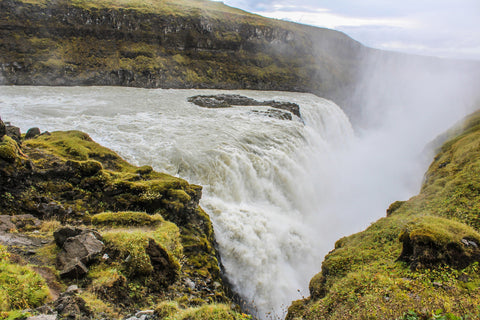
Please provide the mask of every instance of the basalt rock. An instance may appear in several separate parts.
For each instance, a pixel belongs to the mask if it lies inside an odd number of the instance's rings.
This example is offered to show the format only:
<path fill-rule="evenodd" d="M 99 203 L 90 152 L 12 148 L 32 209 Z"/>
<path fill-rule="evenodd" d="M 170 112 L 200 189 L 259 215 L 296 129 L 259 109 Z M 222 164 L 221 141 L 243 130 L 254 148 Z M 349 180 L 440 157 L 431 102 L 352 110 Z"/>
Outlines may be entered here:
<path fill-rule="evenodd" d="M 235 94 L 231 95 L 227 94 L 222 94 L 218 95 L 201 95 L 189 97 L 188 101 L 202 107 L 211 108 L 226 108 L 234 106 L 268 106 L 277 109 L 285 110 L 302 119 L 299 105 L 291 102 L 280 102 L 272 100 L 266 101 L 260 101 L 247 97 Z M 286 114 L 268 110 L 267 111 L 260 112 L 266 115 L 282 119 L 291 120 L 291 117 L 286 116 Z"/>

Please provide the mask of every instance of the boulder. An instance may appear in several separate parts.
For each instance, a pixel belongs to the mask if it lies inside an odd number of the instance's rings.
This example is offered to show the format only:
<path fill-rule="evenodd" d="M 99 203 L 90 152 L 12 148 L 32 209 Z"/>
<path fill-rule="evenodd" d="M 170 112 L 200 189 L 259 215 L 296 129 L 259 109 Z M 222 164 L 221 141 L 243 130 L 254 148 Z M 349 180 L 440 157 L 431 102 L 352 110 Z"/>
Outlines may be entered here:
<path fill-rule="evenodd" d="M 18 143 L 20 143 L 21 137 L 21 133 L 20 128 L 15 126 L 9 125 L 7 125 L 6 128 L 6 135 L 10 136 L 10 137 Z"/>
<path fill-rule="evenodd" d="M 27 132 L 25 136 L 25 139 L 30 139 L 35 138 L 35 137 L 40 135 L 41 133 L 39 128 L 37 127 L 33 127 L 35 128 L 30 128 Z"/>
<path fill-rule="evenodd" d="M 98 233 L 92 230 L 75 228 L 63 228 L 54 234 L 57 245 L 62 243 L 62 250 L 57 255 L 57 264 L 61 277 L 68 278 L 78 278 L 84 276 L 88 271 L 87 265 L 97 257 L 102 251 L 104 246 L 103 242 L 98 238 L 100 237 Z"/>

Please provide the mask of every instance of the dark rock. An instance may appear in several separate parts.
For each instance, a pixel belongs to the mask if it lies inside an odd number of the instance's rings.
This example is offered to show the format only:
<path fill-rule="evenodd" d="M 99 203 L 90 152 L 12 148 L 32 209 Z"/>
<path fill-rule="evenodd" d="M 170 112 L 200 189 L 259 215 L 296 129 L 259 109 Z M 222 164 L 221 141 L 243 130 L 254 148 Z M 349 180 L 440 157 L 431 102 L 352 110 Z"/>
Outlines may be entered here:
<path fill-rule="evenodd" d="M 64 241 L 62 236 L 58 241 L 63 243 L 62 249 L 57 256 L 57 265 L 60 270 L 63 270 L 60 273 L 62 277 L 69 278 L 78 278 L 86 274 L 88 270 L 86 265 L 97 257 L 102 251 L 104 247 L 103 242 L 98 239 L 98 234 L 90 230 L 80 230 L 80 234 L 68 237 Z M 78 229 L 73 229 L 66 232 L 66 233 L 71 232 L 71 234 L 78 232 Z M 57 235 L 56 239 L 60 238 Z"/>
<path fill-rule="evenodd" d="M 74 258 L 76 259 L 70 260 L 65 266 L 64 264 L 63 269 L 60 273 L 60 277 L 63 278 L 76 279 L 80 278 L 84 276 L 88 273 L 88 269 L 78 258 Z"/>
<path fill-rule="evenodd" d="M 45 219 L 46 218 L 65 216 L 72 212 L 70 212 L 63 207 L 63 205 L 57 203 L 52 201 L 53 202 L 45 203 L 41 203 L 37 205 L 37 211 L 40 216 Z"/>
<path fill-rule="evenodd" d="M 33 127 L 35 128 L 30 128 L 27 132 L 25 136 L 25 139 L 30 139 L 35 138 L 35 137 L 40 135 L 41 133 L 39 128 L 37 127 Z"/>
<path fill-rule="evenodd" d="M 62 319 L 89 319 L 92 314 L 91 310 L 87 306 L 85 301 L 80 297 L 76 296 L 74 292 L 63 292 L 57 300 L 54 301 L 54 309 Z"/>
<path fill-rule="evenodd" d="M 18 143 L 20 143 L 21 137 L 21 132 L 19 127 L 8 125 L 6 127 L 6 135 L 7 135 L 13 139 Z"/>
<path fill-rule="evenodd" d="M 146 249 L 146 253 L 149 255 L 151 263 L 154 269 L 155 277 L 161 284 L 166 285 L 173 283 L 177 279 L 179 266 L 177 265 L 167 251 L 159 245 L 152 239 L 149 239 L 149 243 Z"/>
<path fill-rule="evenodd" d="M 273 108 L 287 111 L 295 115 L 301 119 L 300 108 L 297 104 L 289 102 L 278 102 L 273 100 L 265 101 L 259 101 L 254 99 L 239 95 L 220 94 L 218 95 L 201 95 L 189 97 L 188 101 L 202 107 L 211 108 L 227 108 L 233 106 L 269 106 Z M 285 116 L 281 117 L 284 118 Z"/>
<path fill-rule="evenodd" d="M 6 128 L 5 124 L 0 117 L 0 140 L 6 133 Z"/>
<path fill-rule="evenodd" d="M 274 108 L 285 110 L 290 112 L 300 118 L 302 118 L 300 112 L 300 108 L 298 104 L 287 102 L 265 101 L 267 102 L 264 102 L 265 105 L 269 105 Z"/>
<path fill-rule="evenodd" d="M 61 248 L 62 248 L 64 243 L 68 238 L 76 236 L 80 234 L 85 230 L 80 228 L 74 227 L 70 227 L 66 226 L 68 227 L 63 227 L 59 229 L 58 229 L 53 233 L 56 244 Z"/>

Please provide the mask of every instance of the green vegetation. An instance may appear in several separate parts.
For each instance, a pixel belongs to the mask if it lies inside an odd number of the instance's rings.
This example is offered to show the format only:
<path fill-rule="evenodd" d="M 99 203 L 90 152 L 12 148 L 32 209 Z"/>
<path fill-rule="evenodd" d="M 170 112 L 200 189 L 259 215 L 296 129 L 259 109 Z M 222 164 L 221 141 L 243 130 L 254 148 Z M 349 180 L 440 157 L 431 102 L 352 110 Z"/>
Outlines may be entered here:
<path fill-rule="evenodd" d="M 19 314 L 19 310 L 37 307 L 45 303 L 49 296 L 49 290 L 43 278 L 34 271 L 28 266 L 23 266 L 13 263 L 9 259 L 10 255 L 4 246 L 0 246 L 0 311 L 0 317 L 8 317 L 9 315 L 2 312 L 12 311 Z"/>
<path fill-rule="evenodd" d="M 124 226 L 140 226 L 158 224 L 164 222 L 164 220 L 162 216 L 158 214 L 150 215 L 144 212 L 104 212 L 92 216 L 92 224 L 97 225 Z"/>
<path fill-rule="evenodd" d="M 18 153 L 19 149 L 17 144 L 13 139 L 8 136 L 4 136 L 0 142 L 0 159 L 2 159 L 6 161 L 13 162 L 19 157 Z"/>
<path fill-rule="evenodd" d="M 21 316 L 23 309 L 36 307 L 48 301 L 49 291 L 54 299 L 71 284 L 79 285 L 80 291 L 72 295 L 70 301 L 77 301 L 89 316 L 102 314 L 110 318 L 122 318 L 138 309 L 150 309 L 165 301 L 180 304 L 179 314 L 189 314 L 214 318 L 230 315 L 235 319 L 243 317 L 223 306 L 215 306 L 216 303 L 232 304 L 226 293 L 216 256 L 212 224 L 208 216 L 198 205 L 202 188 L 175 177 L 154 171 L 151 166 L 136 167 L 127 163 L 114 152 L 95 143 L 87 134 L 75 130 L 45 134 L 22 142 L 20 146 L 6 136 L 1 143 L 14 150 L 12 157 L 0 158 L 0 183 L 4 191 L 0 196 L 0 210 L 3 215 L 33 214 L 42 221 L 15 228 L 9 231 L 35 240 L 33 245 L 11 247 L 16 253 L 11 261 L 2 255 L 0 284 L 1 309 L 9 312 L 0 314 L 1 318 Z M 66 225 L 72 225 L 82 228 L 96 228 L 105 246 L 101 254 L 87 263 L 88 274 L 77 279 L 61 278 L 61 270 L 57 270 L 59 253 L 63 250 L 53 240 L 53 232 Z M 195 283 L 194 288 L 187 284 Z"/>
<path fill-rule="evenodd" d="M 159 304 L 155 309 L 155 313 L 160 319 L 181 320 L 245 320 L 252 319 L 251 316 L 233 311 L 228 306 L 221 304 L 210 304 L 199 307 L 183 309 L 184 308 L 179 307 L 177 303 L 168 301 Z"/>
<path fill-rule="evenodd" d="M 313 277 L 310 283 L 310 298 L 294 302 L 289 309 L 288 319 L 476 319 L 480 317 L 480 249 L 479 199 L 480 195 L 480 125 L 480 112 L 476 112 L 444 136 L 445 142 L 429 168 L 420 194 L 407 201 L 393 203 L 387 211 L 388 216 L 377 221 L 364 231 L 338 240 L 333 251 L 326 256 L 320 273 Z"/>

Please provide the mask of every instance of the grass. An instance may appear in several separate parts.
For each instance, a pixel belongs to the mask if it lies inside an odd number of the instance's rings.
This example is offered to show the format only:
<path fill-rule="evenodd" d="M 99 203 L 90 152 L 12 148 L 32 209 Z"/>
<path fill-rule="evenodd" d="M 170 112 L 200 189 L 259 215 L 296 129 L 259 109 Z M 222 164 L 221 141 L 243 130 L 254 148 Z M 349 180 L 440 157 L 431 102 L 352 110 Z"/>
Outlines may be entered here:
<path fill-rule="evenodd" d="M 0 311 L 11 311 L 35 308 L 46 302 L 49 297 L 49 290 L 43 278 L 29 267 L 13 263 L 9 259 L 9 254 L 4 246 L 0 246 Z"/>

